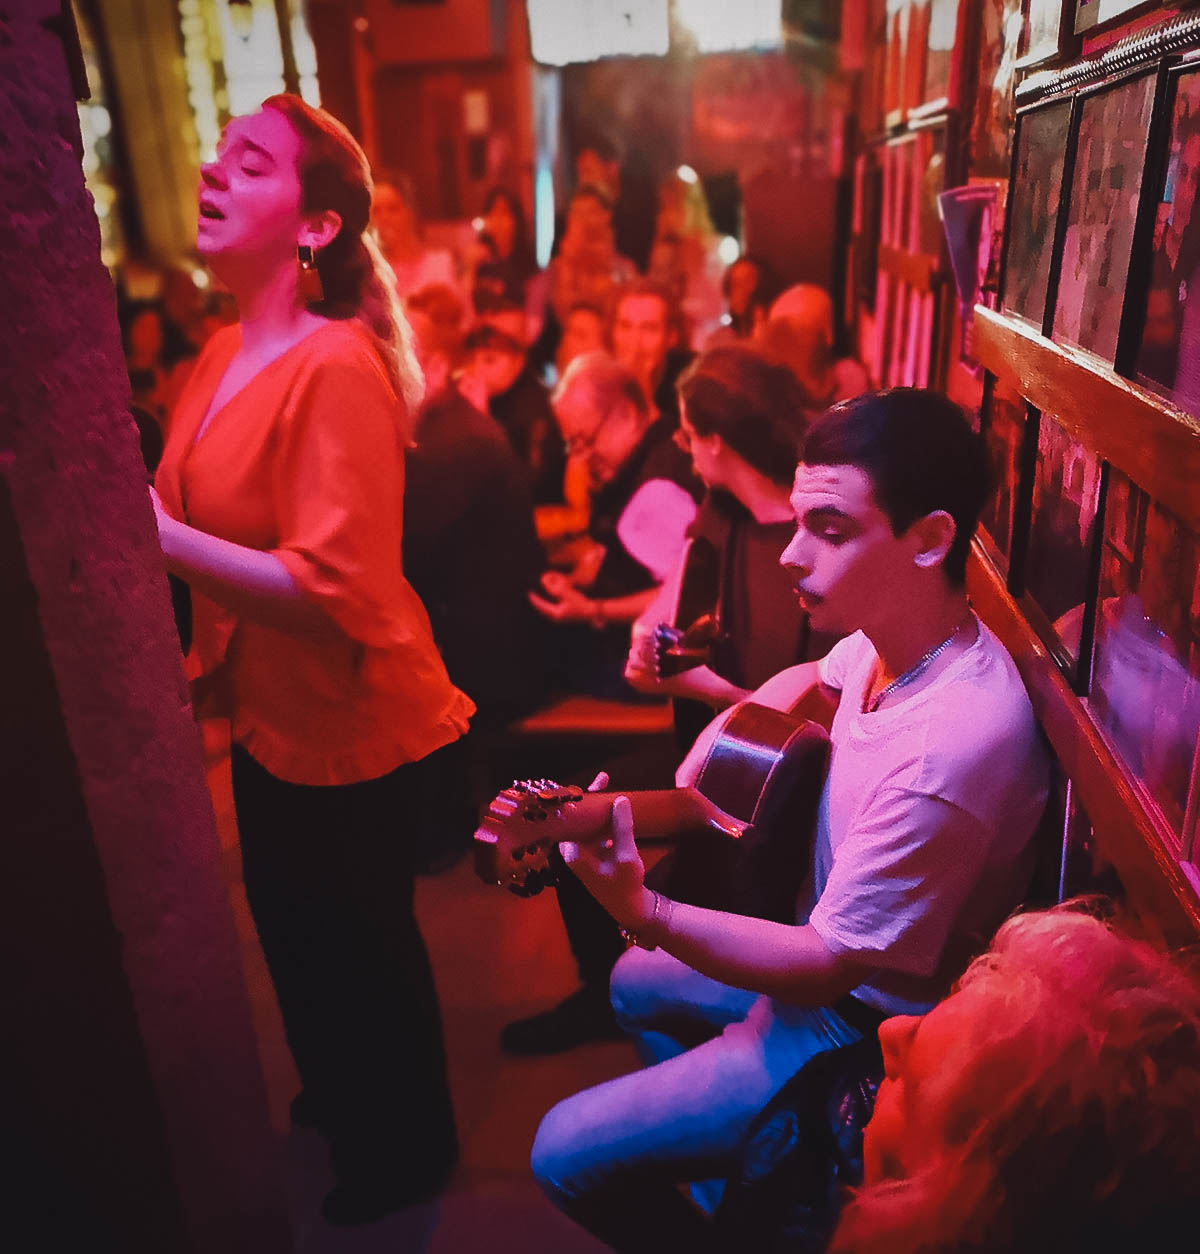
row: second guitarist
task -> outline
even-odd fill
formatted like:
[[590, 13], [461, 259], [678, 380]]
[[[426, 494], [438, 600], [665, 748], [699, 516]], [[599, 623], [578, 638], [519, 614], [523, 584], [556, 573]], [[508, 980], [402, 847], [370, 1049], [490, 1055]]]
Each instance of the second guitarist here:
[[[680, 753], [685, 752], [708, 719], [784, 668], [821, 656], [837, 636], [814, 636], [777, 559], [793, 531], [789, 495], [809, 400], [792, 372], [745, 346], [724, 346], [704, 352], [679, 380], [680, 422], [675, 439], [688, 453], [708, 492], [691, 531], [689, 560], [681, 561], [635, 624], [624, 678], [639, 691], [673, 696]], [[588, 1041], [619, 1036], [608, 995], [609, 976], [625, 946], [615, 922], [570, 876], [562, 875], [557, 893], [567, 935], [580, 972], [581, 986], [558, 1005], [507, 1025], [500, 1038], [506, 1052], [525, 1055], [558, 1053]], [[720, 634], [704, 663], [667, 678], [660, 675], [655, 658], [654, 627], [664, 619], [685, 627], [704, 614], [716, 621]], [[720, 843], [709, 841], [670, 859], [652, 874], [659, 886], [677, 893], [681, 875], [691, 899], [716, 903], [710, 892], [725, 872]]]

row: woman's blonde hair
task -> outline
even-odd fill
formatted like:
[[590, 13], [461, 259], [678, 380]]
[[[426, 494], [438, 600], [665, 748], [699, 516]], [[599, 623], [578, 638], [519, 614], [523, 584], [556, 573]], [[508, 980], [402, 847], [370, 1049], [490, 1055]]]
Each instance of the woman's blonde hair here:
[[860, 1190], [846, 1208], [831, 1249], [842, 1254], [948, 1254], [952, 1251], [1089, 1252], [1160, 1248], [1178, 1223], [1191, 1230], [1200, 1200], [1200, 979], [1179, 962], [1094, 916], [1095, 902], [1083, 902], [1013, 917], [1000, 929], [990, 949], [972, 964], [958, 986], [984, 992], [990, 1012], [969, 1066], [956, 1078], [945, 1147], [903, 1179], [878, 1181]]
[[269, 97], [262, 105], [284, 115], [298, 135], [301, 146], [299, 173], [303, 212], [334, 211], [340, 216], [342, 225], [336, 237], [316, 254], [315, 263], [323, 286], [324, 298], [310, 307], [317, 313], [335, 319], [357, 318], [371, 331], [404, 411], [402, 435], [409, 439], [414, 418], [423, 396], [423, 379], [413, 348], [412, 333], [395, 290], [392, 272], [368, 227], [373, 186], [369, 164], [363, 150], [345, 126], [326, 111], [309, 105], [298, 96], [284, 93]]

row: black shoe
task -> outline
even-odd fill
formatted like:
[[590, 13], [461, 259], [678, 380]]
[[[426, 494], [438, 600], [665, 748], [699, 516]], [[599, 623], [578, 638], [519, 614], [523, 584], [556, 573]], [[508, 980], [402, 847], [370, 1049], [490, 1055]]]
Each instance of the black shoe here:
[[502, 1030], [500, 1041], [503, 1051], [518, 1055], [546, 1055], [564, 1052], [587, 1042], [623, 1039], [625, 1035], [618, 1025], [605, 988], [585, 985], [551, 1009], [510, 1023]]
[[448, 1160], [432, 1165], [423, 1165], [420, 1170], [397, 1170], [385, 1179], [373, 1173], [368, 1177], [340, 1181], [326, 1196], [321, 1207], [322, 1218], [331, 1225], [341, 1227], [373, 1222], [405, 1208], [431, 1200], [443, 1191], [454, 1171], [458, 1155], [452, 1154]]

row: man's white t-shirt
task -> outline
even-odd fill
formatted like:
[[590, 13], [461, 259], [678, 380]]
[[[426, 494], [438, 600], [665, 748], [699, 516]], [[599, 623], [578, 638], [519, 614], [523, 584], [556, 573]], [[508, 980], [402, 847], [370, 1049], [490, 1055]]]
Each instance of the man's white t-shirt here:
[[986, 941], [1026, 892], [1032, 865], [1030, 841], [1047, 798], [1048, 764], [1029, 700], [1013, 661], [995, 636], [980, 623], [977, 640], [929, 683], [910, 693], [899, 690], [878, 712], [863, 712], [863, 700], [876, 669], [877, 654], [861, 631], [839, 642], [819, 664], [822, 681], [842, 694], [831, 728], [831, 759], [815, 832], [812, 875], [798, 919], [810, 924], [830, 950], [877, 958], [879, 972], [853, 992], [860, 1000], [886, 1013], [922, 1013], [944, 994], [947, 977]]

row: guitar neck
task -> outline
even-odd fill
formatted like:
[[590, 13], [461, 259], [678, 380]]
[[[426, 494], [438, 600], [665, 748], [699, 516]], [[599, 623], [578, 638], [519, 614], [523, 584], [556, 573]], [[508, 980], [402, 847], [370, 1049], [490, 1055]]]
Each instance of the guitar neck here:
[[635, 833], [639, 839], [672, 837], [704, 826], [738, 839], [747, 827], [714, 805], [692, 787], [678, 789], [586, 793], [581, 800], [565, 804], [560, 814], [561, 825], [555, 832], [555, 840], [571, 840], [584, 843], [605, 838], [611, 833], [612, 800], [619, 795], [627, 796], [632, 806]]

